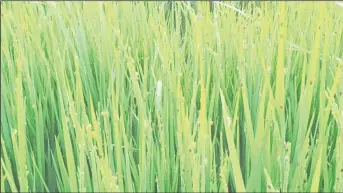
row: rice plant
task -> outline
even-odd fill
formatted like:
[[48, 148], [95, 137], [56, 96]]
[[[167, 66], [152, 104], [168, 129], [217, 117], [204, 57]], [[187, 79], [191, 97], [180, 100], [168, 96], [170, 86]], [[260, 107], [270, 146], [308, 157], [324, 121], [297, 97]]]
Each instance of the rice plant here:
[[1, 2], [1, 192], [227, 192], [343, 192], [343, 8], [339, 2], [248, 2], [202, 2], [180, 2]]

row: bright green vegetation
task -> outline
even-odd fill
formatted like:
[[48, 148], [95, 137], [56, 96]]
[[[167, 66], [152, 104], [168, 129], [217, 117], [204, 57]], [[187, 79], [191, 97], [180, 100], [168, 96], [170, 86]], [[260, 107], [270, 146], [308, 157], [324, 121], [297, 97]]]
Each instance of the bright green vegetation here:
[[242, 5], [238, 2], [224, 2], [230, 6], [245, 9], [244, 13], [216, 2], [211, 13], [207, 2], [199, 2], [194, 5], [177, 1], [171, 4], [164, 2], [68, 2], [47, 3], [41, 2], [1, 2], [1, 191], [59, 191], [63, 192], [108, 191], [208, 192], [247, 191], [331, 191], [340, 192], [343, 188], [343, 8], [332, 2], [265, 2]]

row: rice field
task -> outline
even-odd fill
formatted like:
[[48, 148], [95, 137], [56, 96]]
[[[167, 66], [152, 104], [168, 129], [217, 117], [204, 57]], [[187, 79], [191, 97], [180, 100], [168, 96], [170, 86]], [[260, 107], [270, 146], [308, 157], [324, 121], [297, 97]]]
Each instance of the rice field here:
[[1, 192], [297, 192], [343, 192], [343, 4], [339, 2], [212, 2], [212, 7], [206, 2], [36, 2], [1, 2]]

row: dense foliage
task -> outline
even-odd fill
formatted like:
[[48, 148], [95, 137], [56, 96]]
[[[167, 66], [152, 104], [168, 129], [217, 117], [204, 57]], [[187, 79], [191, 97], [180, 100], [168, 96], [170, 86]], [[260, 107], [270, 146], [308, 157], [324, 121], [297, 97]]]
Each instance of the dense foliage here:
[[343, 8], [333, 2], [250, 2], [243, 5], [239, 2], [214, 2], [211, 11], [208, 2], [187, 3], [183, 2], [1, 2], [1, 191], [38, 191], [83, 192], [87, 191], [166, 192], [210, 192], [313, 191], [343, 191], [343, 12]]

